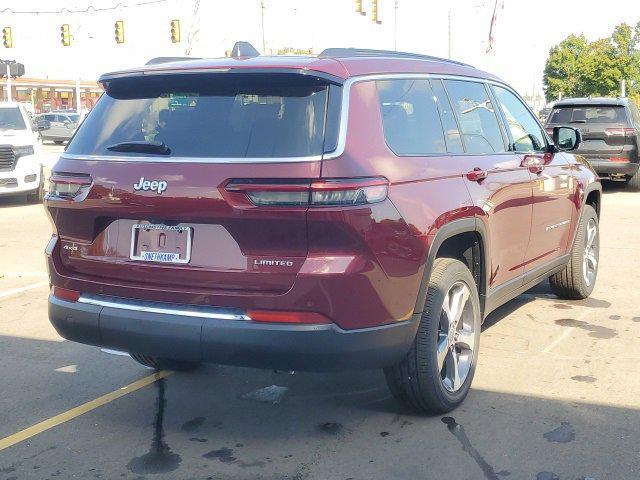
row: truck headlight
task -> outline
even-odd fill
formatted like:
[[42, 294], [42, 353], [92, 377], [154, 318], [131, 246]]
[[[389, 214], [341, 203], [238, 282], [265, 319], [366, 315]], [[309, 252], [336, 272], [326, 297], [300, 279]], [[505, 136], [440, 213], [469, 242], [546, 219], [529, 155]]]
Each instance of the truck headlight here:
[[12, 147], [15, 155], [16, 159], [24, 156], [33, 155], [34, 153], [34, 149], [33, 145], [27, 145], [23, 146], [16, 146]]

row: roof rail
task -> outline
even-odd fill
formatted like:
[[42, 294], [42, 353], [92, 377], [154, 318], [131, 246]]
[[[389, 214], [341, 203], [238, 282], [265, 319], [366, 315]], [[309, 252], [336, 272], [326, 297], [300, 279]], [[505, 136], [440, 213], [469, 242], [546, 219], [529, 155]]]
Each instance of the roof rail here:
[[146, 62], [146, 65], [152, 65], [173, 62], [187, 60], [196, 60], [201, 59], [196, 57], [180, 56], [181, 57], [175, 56], [177, 57], [157, 57], [153, 58]]
[[337, 58], [366, 56], [373, 57], [412, 58], [453, 64], [472, 67], [471, 65], [461, 62], [449, 59], [427, 55], [419, 54], [415, 53], [384, 50], [349, 48], [327, 48], [320, 53], [317, 57], [324, 58], [330, 57]]

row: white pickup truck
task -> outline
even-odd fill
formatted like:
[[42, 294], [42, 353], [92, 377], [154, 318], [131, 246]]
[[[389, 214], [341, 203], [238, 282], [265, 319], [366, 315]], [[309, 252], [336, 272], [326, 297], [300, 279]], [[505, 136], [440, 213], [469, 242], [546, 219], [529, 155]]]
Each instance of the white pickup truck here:
[[44, 180], [40, 136], [23, 105], [13, 102], [0, 102], [0, 196], [25, 194], [29, 200], [34, 202], [41, 201], [44, 194]]

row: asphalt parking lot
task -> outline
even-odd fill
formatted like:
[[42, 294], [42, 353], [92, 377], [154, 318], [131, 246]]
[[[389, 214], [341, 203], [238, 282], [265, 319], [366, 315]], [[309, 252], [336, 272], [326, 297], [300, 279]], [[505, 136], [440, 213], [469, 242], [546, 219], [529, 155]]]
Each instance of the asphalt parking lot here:
[[0, 197], [0, 480], [45, 479], [368, 479], [628, 479], [640, 477], [640, 254], [639, 195], [606, 185], [601, 224], [601, 259], [598, 281], [592, 297], [584, 301], [558, 301], [544, 283], [491, 314], [482, 331], [479, 369], [466, 404], [446, 417], [416, 416], [395, 403], [388, 393], [382, 374], [376, 371], [337, 374], [283, 373], [211, 365], [189, 374], [162, 372], [156, 375], [127, 357], [62, 340], [47, 321], [46, 300], [48, 289], [42, 252], [51, 230], [42, 207]]

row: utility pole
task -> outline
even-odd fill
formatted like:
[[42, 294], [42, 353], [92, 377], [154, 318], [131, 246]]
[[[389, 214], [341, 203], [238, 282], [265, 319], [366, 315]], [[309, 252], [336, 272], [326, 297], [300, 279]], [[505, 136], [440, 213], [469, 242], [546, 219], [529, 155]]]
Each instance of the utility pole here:
[[398, 0], [394, 0], [394, 51], [397, 51], [397, 20], [398, 4]]
[[267, 54], [266, 49], [265, 35], [264, 14], [265, 7], [264, 0], [261, 0], [261, 19], [262, 39], [262, 54], [265, 55]]
[[80, 80], [80, 76], [76, 77], [75, 93], [76, 101], [76, 111], [80, 116], [82, 110], [81, 97]]
[[448, 58], [451, 59], [452, 57], [452, 9], [450, 8], [448, 12]]
[[623, 78], [621, 81], [621, 97], [626, 97], [626, 82]]

